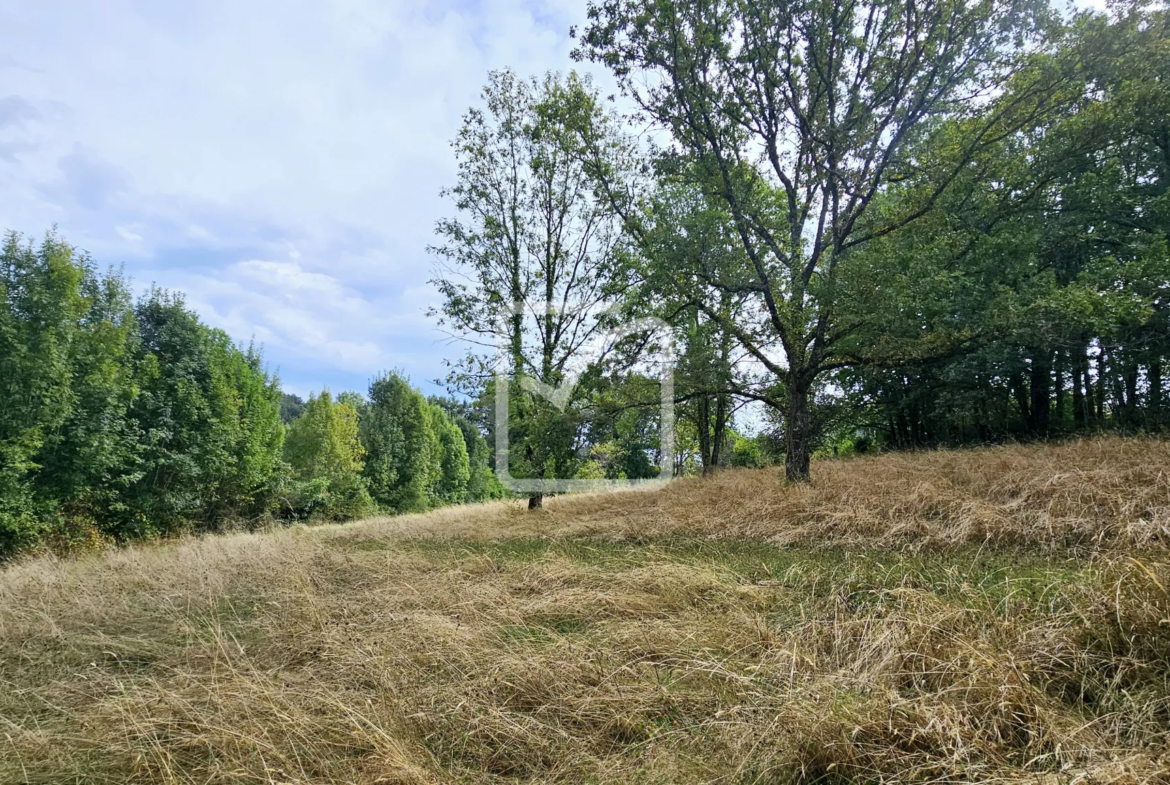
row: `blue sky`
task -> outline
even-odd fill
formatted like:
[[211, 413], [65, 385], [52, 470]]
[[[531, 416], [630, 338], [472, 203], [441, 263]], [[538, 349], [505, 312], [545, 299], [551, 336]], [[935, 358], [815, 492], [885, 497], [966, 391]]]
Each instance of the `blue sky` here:
[[[203, 319], [240, 341], [257, 340], [288, 390], [302, 394], [322, 388], [364, 390], [369, 378], [383, 368], [402, 368], [429, 393], [438, 390], [425, 382], [444, 375], [442, 357], [458, 354], [424, 315], [437, 296], [427, 284], [431, 262], [426, 252], [435, 220], [450, 211], [438, 192], [454, 180], [454, 163], [448, 144], [491, 69], [509, 66], [524, 75], [571, 68], [569, 26], [584, 22], [585, 0], [414, 3], [404, 0], [204, 0], [182, 4], [152, 0], [0, 0], [0, 227], [38, 236], [55, 223], [69, 242], [88, 250], [100, 264], [122, 264], [140, 289], [152, 284], [182, 290]], [[593, 72], [608, 92], [610, 80]]]

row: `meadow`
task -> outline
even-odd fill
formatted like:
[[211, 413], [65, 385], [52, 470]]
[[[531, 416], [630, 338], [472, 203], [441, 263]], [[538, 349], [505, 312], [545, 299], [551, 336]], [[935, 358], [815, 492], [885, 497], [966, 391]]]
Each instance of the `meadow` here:
[[518, 501], [445, 508], [427, 514], [175, 540], [78, 557], [29, 556], [0, 570], [0, 783], [736, 783], [1007, 782], [1152, 783], [1170, 780], [1170, 441], [1109, 437], [1064, 443], [881, 455], [815, 463], [812, 485], [785, 485], [777, 470], [727, 470], [710, 478], [681, 479], [660, 491], [553, 498], [532, 514]]

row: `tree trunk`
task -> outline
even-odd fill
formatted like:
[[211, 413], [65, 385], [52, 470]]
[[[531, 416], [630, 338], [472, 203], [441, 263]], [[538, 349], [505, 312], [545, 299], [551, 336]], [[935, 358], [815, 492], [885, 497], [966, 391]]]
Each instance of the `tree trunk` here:
[[1051, 355], [1048, 349], [1038, 349], [1033, 354], [1030, 373], [1030, 386], [1031, 408], [1030, 429], [1033, 434], [1044, 436], [1048, 435], [1049, 427], [1051, 400]]
[[1086, 423], [1097, 419], [1094, 389], [1090, 371], [1089, 348], [1086, 344], [1079, 353], [1078, 362], [1083, 382], [1084, 404], [1083, 417]]
[[917, 448], [923, 444], [922, 436], [920, 424], [919, 407], [916, 399], [912, 399], [908, 408], [908, 416], [910, 443], [913, 448]]
[[1074, 428], [1078, 429], [1082, 427], [1086, 419], [1085, 415], [1084, 378], [1082, 374], [1083, 349], [1078, 355], [1071, 355], [1072, 375], [1072, 399]]
[[[543, 494], [539, 493], [530, 496], [528, 502], [528, 510], [542, 509], [543, 498]], [[526, 457], [530, 466], [535, 456], [535, 452], [530, 441], [525, 446], [525, 451]], [[540, 478], [543, 479], [545, 473], [543, 467], [540, 473]]]
[[1106, 350], [1103, 344], [1101, 344], [1097, 358], [1097, 388], [1095, 391], [1095, 396], [1097, 408], [1097, 417], [1098, 421], [1104, 423], [1106, 416], [1106, 404], [1107, 392], [1106, 379], [1107, 375], [1106, 360]]
[[712, 444], [712, 465], [713, 469], [722, 465], [726, 460], [725, 444], [727, 436], [727, 397], [719, 393], [716, 397], [716, 403], [713, 427]]
[[985, 444], [991, 441], [991, 431], [987, 424], [991, 418], [988, 415], [986, 401], [982, 395], [977, 398], [975, 409], [975, 424], [977, 439]]
[[1127, 423], [1131, 425], [1137, 425], [1139, 418], [1137, 395], [1137, 390], [1139, 370], [1138, 363], [1131, 353], [1126, 353], [1130, 355], [1127, 362], [1124, 375], [1126, 418]]
[[1063, 349], [1058, 349], [1055, 354], [1054, 375], [1055, 416], [1057, 428], [1064, 430], [1066, 411], [1064, 393], [1065, 362], [1066, 354]]
[[1160, 358], [1156, 357], [1149, 363], [1147, 378], [1149, 389], [1148, 403], [1149, 415], [1148, 420], [1152, 428], [1160, 428], [1161, 424], [1162, 390], [1162, 366]]
[[[727, 431], [730, 404], [728, 395], [722, 391], [715, 394], [715, 405], [712, 440], [712, 470], [726, 460], [725, 442]], [[725, 326], [720, 326], [720, 348], [718, 360], [716, 383], [719, 390], [726, 388], [726, 379], [729, 375], [731, 344], [731, 335]], [[725, 290], [721, 295], [721, 312], [726, 312], [729, 307], [729, 295]]]
[[699, 441], [701, 463], [703, 464], [702, 472], [703, 476], [709, 476], [714, 472], [713, 455], [710, 428], [710, 396], [706, 394], [701, 394], [696, 401], [696, 423]]
[[[728, 403], [727, 396], [723, 394], [708, 395], [704, 394], [699, 397], [697, 403], [696, 422], [700, 445], [700, 454], [703, 465], [702, 476], [714, 474], [724, 457], [724, 444], [726, 439], [728, 419]], [[715, 400], [714, 412], [711, 411], [711, 398]]]
[[[1109, 410], [1115, 425], [1123, 425], [1127, 424], [1129, 409], [1125, 393], [1125, 374], [1122, 365], [1124, 357], [1118, 358], [1117, 347], [1111, 347], [1106, 358], [1104, 345], [1102, 351], [1102, 364], [1100, 368], [1102, 375], [1108, 374], [1108, 384], [1112, 389], [1113, 400]], [[1102, 394], [1102, 400], [1106, 397]]]
[[1032, 417], [1030, 409], [1028, 392], [1025, 387], [1022, 375], [1018, 373], [1013, 373], [1010, 378], [1010, 382], [1024, 425], [1025, 430], [1030, 430], [1032, 423]]
[[810, 478], [810, 467], [812, 426], [810, 408], [810, 390], [803, 383], [797, 382], [789, 390], [787, 419], [785, 432], [787, 453], [785, 467], [786, 479], [791, 482], [807, 482]]

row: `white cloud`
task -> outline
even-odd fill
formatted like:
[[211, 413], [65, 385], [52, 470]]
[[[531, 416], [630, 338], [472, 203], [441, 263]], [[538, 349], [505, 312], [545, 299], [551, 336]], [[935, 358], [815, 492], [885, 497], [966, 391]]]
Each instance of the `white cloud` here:
[[510, 66], [525, 74], [572, 67], [568, 28], [584, 20], [584, 0], [535, 5], [515, 0], [421, 3], [404, 0], [210, 0], [196, 4], [119, 0], [89, 4], [60, 0], [0, 0], [0, 82], [10, 95], [0, 97], [0, 226], [38, 234], [52, 223], [103, 262], [123, 262], [136, 280], [185, 290], [205, 318], [243, 341], [255, 335], [274, 364], [302, 367], [305, 384], [333, 383], [393, 366], [405, 367], [419, 381], [441, 375], [439, 336], [425, 318], [430, 263], [425, 253], [434, 221], [448, 209], [437, 194], [455, 175], [448, 143], [492, 68]]
[[357, 372], [374, 372], [394, 361], [396, 344], [425, 340], [431, 328], [422, 312], [404, 296], [388, 296], [385, 303], [398, 307], [388, 308], [365, 297], [361, 291], [325, 273], [309, 271], [296, 262], [257, 260], [245, 260], [216, 271], [215, 275], [199, 274], [179, 274], [190, 303], [204, 313], [210, 321], [240, 337], [253, 336], [280, 353], [319, 361], [322, 367]]

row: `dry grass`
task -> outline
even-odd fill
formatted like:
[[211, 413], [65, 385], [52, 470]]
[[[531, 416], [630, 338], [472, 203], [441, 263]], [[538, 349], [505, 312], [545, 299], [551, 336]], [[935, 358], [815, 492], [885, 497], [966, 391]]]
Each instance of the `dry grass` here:
[[0, 572], [0, 782], [347, 783], [464, 783], [1170, 782], [1170, 549], [1170, 444], [1110, 439], [1069, 445], [894, 456], [819, 464], [813, 488], [783, 488], [773, 472], [730, 472], [709, 482], [680, 482], [659, 493], [557, 499], [539, 516], [502, 504], [335, 527], [207, 538], [77, 560], [34, 559]]
[[970, 450], [890, 454], [814, 464], [814, 483], [800, 487], [784, 486], [776, 469], [730, 471], [709, 479], [696, 478], [674, 482], [665, 492], [582, 495], [549, 500], [542, 515], [528, 515], [521, 504], [501, 503], [481, 506], [470, 516], [465, 508], [447, 508], [426, 515], [374, 520], [344, 527], [343, 537], [495, 538], [512, 536], [639, 538], [662, 535], [764, 539], [777, 544], [932, 550], [971, 543], [1054, 551], [1170, 545], [1170, 440], [1107, 438], [1049, 445], [1009, 446]]

